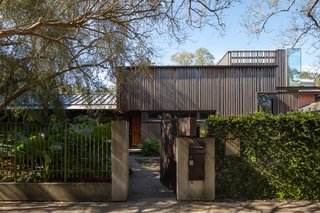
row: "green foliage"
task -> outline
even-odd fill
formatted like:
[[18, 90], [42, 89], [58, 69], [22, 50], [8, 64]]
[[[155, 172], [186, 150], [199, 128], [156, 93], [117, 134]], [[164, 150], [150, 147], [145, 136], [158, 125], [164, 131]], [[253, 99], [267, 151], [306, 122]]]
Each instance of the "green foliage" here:
[[200, 137], [206, 137], [206, 130], [204, 129], [200, 129]]
[[141, 151], [143, 156], [159, 156], [160, 154], [160, 144], [155, 138], [149, 137], [143, 141], [143, 142], [141, 146]]
[[180, 65], [184, 65], [188, 66], [193, 65], [213, 65], [214, 63], [214, 56], [210, 53], [208, 49], [204, 48], [198, 48], [195, 53], [185, 51], [177, 53], [171, 56], [171, 59], [175, 64]]
[[[155, 52], [156, 48], [151, 44], [150, 39], [160, 36], [162, 40], [173, 38], [180, 42], [186, 39], [186, 34], [181, 32], [186, 28], [201, 28], [208, 24], [222, 30], [224, 25], [221, 19], [216, 17], [221, 15], [222, 11], [230, 7], [234, 0], [214, 1], [143, 1], [107, 1], [103, 0], [89, 1], [68, 0], [62, 1], [28, 0], [0, 0], [0, 30], [1, 38], [0, 47], [0, 92], [3, 97], [0, 101], [0, 108], [3, 109], [23, 94], [33, 93], [46, 108], [57, 94], [70, 92], [76, 87], [75, 91], [93, 91], [98, 88], [108, 86], [114, 77], [118, 68], [123, 66], [141, 64], [148, 64], [156, 56]], [[13, 66], [2, 66], [3, 61]]]
[[28, 141], [27, 144], [27, 153], [28, 153], [34, 156], [34, 155], [38, 155], [42, 153], [42, 151], [44, 151], [48, 149], [50, 145], [50, 143], [41, 136], [31, 136]]
[[194, 55], [192, 52], [188, 52], [184, 51], [185, 52], [175, 53], [175, 54], [171, 56], [171, 62], [172, 60], [175, 64], [180, 65], [184, 65], [188, 66], [193, 65], [193, 60], [195, 56]]
[[[320, 113], [311, 113], [295, 112], [284, 115], [272, 115], [260, 112], [259, 113], [249, 114], [241, 116], [231, 116], [228, 119], [216, 116], [210, 116], [207, 122], [209, 134], [217, 139], [216, 147], [216, 171], [217, 195], [221, 198], [248, 198], [252, 199], [267, 198], [294, 199], [320, 199], [320, 154]], [[224, 149], [223, 140], [230, 133], [240, 139], [241, 147], [241, 157], [224, 157]]]
[[82, 124], [89, 125], [93, 126], [97, 124], [97, 121], [85, 115], [80, 115], [78, 116], [73, 119], [73, 123], [76, 124]]
[[90, 142], [88, 141], [106, 141], [111, 138], [111, 123], [103, 124], [101, 124], [94, 120], [86, 116], [80, 116], [76, 117], [73, 122], [73, 123], [70, 124], [71, 132], [73, 139], [74, 140], [78, 140]]
[[95, 141], [102, 140], [107, 141], [105, 140], [111, 139], [111, 123], [106, 123], [108, 124], [98, 124], [95, 128], [94, 126], [92, 133], [91, 133], [92, 135], [92, 139], [93, 137]]
[[[94, 178], [106, 180], [110, 177], [111, 172], [110, 147], [109, 139], [111, 139], [111, 123], [101, 124], [89, 118], [83, 116], [80, 118], [75, 119], [74, 123], [69, 123], [61, 122], [53, 117], [49, 125], [45, 126], [27, 125], [23, 127], [16, 127], [9, 129], [7, 133], [0, 136], [0, 157], [3, 162], [2, 169], [0, 172], [0, 181], [14, 181], [15, 177], [17, 181], [24, 182], [64, 181], [66, 177], [66, 181], [92, 181]], [[14, 175], [14, 168], [13, 164], [17, 165], [16, 175]]]
[[311, 72], [303, 71], [300, 74], [300, 78], [303, 79], [313, 79], [314, 81], [314, 85], [316, 86], [320, 86], [320, 73], [315, 72]]

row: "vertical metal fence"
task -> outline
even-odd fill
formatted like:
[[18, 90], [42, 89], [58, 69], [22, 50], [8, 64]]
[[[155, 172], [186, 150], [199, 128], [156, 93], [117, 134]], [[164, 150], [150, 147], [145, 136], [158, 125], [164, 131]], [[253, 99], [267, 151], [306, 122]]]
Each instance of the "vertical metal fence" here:
[[110, 157], [111, 137], [111, 124], [88, 125], [61, 123], [48, 126], [38, 126], [11, 124], [1, 125], [0, 130], [0, 182], [92, 182], [103, 182], [110, 181], [111, 174], [111, 161]]

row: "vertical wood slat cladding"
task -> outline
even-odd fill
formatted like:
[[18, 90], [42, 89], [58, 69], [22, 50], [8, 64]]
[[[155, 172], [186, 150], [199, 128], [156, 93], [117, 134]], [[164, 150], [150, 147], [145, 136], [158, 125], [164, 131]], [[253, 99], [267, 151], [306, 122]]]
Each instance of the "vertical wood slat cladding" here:
[[143, 141], [148, 137], [156, 138], [157, 139], [161, 139], [161, 121], [157, 122], [153, 122], [143, 121], [141, 123], [141, 141]]
[[286, 50], [277, 50], [276, 53], [276, 64], [278, 64], [279, 65], [277, 69], [276, 76], [276, 86], [284, 86], [282, 87], [288, 86], [287, 81], [287, 55]]
[[254, 65], [278, 65], [278, 68], [276, 74], [276, 85], [279, 86], [287, 86], [287, 55], [286, 50], [282, 49], [273, 51], [268, 50], [250, 51], [228, 51], [221, 60], [220, 59], [219, 65], [249, 65], [247, 66]]
[[[253, 112], [257, 110], [257, 92], [270, 92], [275, 91], [276, 66], [254, 66], [250, 67], [234, 66], [213, 66], [209, 67], [150, 67], [148, 71], [143, 71], [138, 74], [133, 70], [128, 69], [126, 73], [126, 78], [123, 78], [124, 89], [120, 90], [120, 110], [163, 111], [183, 110], [187, 111], [216, 110], [220, 115], [227, 116]], [[134, 74], [134, 78], [129, 76]]]
[[281, 114], [292, 111], [298, 109], [298, 94], [288, 94], [282, 93], [284, 94], [277, 94], [273, 96], [273, 106], [274, 114]]

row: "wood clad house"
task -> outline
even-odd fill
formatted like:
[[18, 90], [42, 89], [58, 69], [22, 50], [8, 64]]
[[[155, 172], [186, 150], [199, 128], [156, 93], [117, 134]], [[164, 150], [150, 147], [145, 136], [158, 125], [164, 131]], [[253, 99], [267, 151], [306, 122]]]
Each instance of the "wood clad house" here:
[[151, 66], [146, 68], [136, 67], [129, 67], [119, 70], [118, 83], [118, 109], [126, 114], [130, 122], [131, 147], [137, 146], [145, 138], [149, 136], [160, 138], [161, 134], [161, 121], [167, 116], [175, 116], [179, 117], [188, 116], [196, 116], [200, 125], [209, 114], [218, 114], [223, 116], [238, 115], [255, 112], [259, 110], [261, 103], [270, 112], [276, 114], [291, 111], [299, 107], [299, 98], [303, 93], [314, 94], [320, 94], [320, 88], [314, 87], [308, 89], [296, 87], [292, 90], [289, 84], [292, 80], [289, 75], [292, 69], [288, 67], [287, 62], [288, 58], [286, 50], [276, 50], [274, 51], [233, 51], [227, 52], [218, 65], [212, 66]]

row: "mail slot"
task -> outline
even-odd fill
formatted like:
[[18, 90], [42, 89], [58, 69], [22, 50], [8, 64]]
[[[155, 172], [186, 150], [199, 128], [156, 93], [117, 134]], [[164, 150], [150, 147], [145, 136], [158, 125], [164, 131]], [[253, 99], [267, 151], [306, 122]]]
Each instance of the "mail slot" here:
[[205, 149], [204, 145], [197, 143], [192, 143], [190, 144], [189, 145], [189, 157], [188, 164], [189, 172], [189, 180], [204, 180], [204, 173], [205, 175], [204, 167]]

